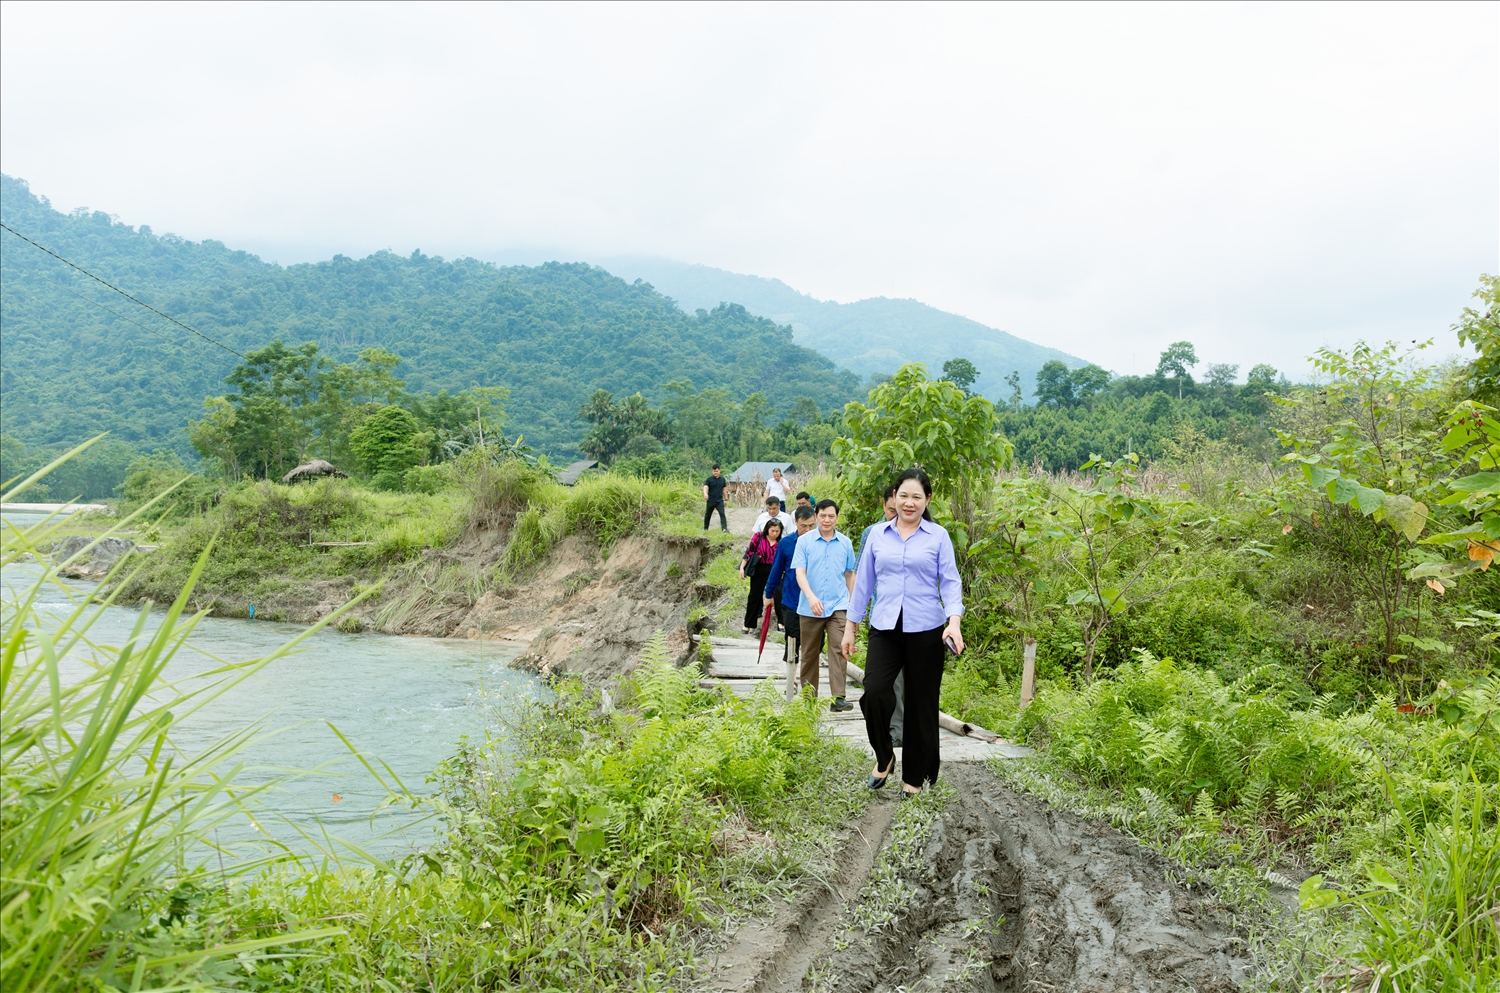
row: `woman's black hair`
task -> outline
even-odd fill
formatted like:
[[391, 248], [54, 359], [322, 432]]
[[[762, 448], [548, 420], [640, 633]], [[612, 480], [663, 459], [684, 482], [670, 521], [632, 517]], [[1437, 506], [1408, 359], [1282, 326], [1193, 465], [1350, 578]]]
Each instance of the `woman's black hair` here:
[[769, 539], [769, 531], [772, 526], [780, 528], [783, 536], [786, 530], [784, 524], [778, 518], [772, 518], [763, 527], [761, 534], [763, 538]]
[[[929, 476], [922, 468], [912, 467], [903, 471], [896, 479], [892, 486], [892, 492], [898, 491], [902, 483], [908, 480], [915, 480], [922, 486], [924, 493], [930, 500], [933, 490], [932, 484]], [[923, 519], [933, 521], [928, 509], [924, 508]]]

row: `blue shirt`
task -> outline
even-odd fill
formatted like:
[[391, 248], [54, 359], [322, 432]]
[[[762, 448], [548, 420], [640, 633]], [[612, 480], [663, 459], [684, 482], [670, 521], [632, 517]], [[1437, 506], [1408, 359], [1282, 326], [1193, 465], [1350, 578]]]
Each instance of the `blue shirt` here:
[[857, 623], [863, 619], [872, 595], [876, 599], [869, 611], [871, 628], [891, 631], [901, 617], [903, 630], [910, 632], [925, 631], [943, 626], [949, 616], [963, 615], [962, 588], [951, 538], [943, 527], [931, 521], [921, 520], [916, 531], [907, 539], [901, 538], [895, 519], [874, 526], [861, 553], [853, 596], [855, 606], [848, 618]]
[[796, 612], [800, 601], [800, 588], [797, 583], [795, 571], [790, 564], [798, 538], [798, 534], [794, 531], [778, 542], [777, 549], [766, 583], [766, 590], [774, 590], [778, 581], [782, 583], [781, 592], [781, 603]]
[[[852, 543], [846, 535], [836, 531], [832, 539], [825, 539], [816, 528], [800, 538], [793, 553], [792, 569], [806, 569], [808, 586], [824, 607], [822, 617], [830, 617], [835, 611], [848, 609], [850, 600], [845, 573], [855, 571], [857, 564]], [[799, 603], [798, 615], [813, 617], [809, 601], [804, 600]]]

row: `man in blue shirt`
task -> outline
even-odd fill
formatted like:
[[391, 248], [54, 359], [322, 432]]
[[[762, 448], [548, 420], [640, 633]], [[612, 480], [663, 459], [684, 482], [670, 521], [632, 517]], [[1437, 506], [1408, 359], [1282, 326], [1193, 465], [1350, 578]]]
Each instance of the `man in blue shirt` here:
[[[800, 595], [795, 570], [790, 566], [798, 538], [815, 528], [815, 511], [811, 506], [797, 507], [794, 516], [796, 530], [778, 541], [777, 550], [765, 587], [768, 593], [774, 593], [780, 583], [781, 597], [781, 614], [779, 618], [784, 628], [785, 646], [784, 660], [787, 664], [788, 698], [793, 694], [792, 682], [793, 676], [792, 666], [799, 661], [800, 628], [798, 610]], [[772, 610], [773, 596], [766, 596], [763, 609]]]
[[834, 698], [830, 707], [835, 712], [851, 711], [854, 705], [846, 701], [847, 662], [841, 646], [857, 563], [851, 539], [837, 530], [838, 506], [833, 500], [823, 499], [816, 506], [817, 530], [799, 538], [791, 562], [801, 594], [797, 611], [801, 638], [800, 681], [804, 687], [811, 685], [816, 696], [818, 688], [818, 665], [826, 635], [830, 691]]

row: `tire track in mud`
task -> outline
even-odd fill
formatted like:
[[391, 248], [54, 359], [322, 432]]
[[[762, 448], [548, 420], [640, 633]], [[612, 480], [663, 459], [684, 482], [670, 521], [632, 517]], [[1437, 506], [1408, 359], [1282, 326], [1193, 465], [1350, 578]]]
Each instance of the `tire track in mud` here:
[[884, 843], [895, 807], [893, 803], [871, 803], [854, 823], [836, 860], [836, 871], [829, 886], [819, 886], [781, 909], [768, 920], [756, 918], [745, 923], [717, 957], [711, 989], [724, 993], [767, 993], [801, 989], [803, 977], [824, 945], [824, 939], [838, 928], [840, 916], [851, 901], [857, 899]]
[[[887, 888], [883, 899], [898, 901], [883, 925], [870, 933], [854, 925], [872, 892], [864, 887], [876, 862], [874, 851], [858, 851], [840, 871], [837, 896], [824, 889], [800, 915], [788, 914], [742, 929], [732, 944], [739, 967], [737, 985], [715, 983], [715, 989], [768, 993], [807, 989], [845, 993], [892, 993], [925, 989], [1075, 993], [1112, 991], [1229, 993], [1240, 988], [1252, 966], [1240, 936], [1225, 922], [1211, 893], [1188, 889], [1173, 880], [1174, 864], [1108, 825], [1080, 818], [1008, 789], [981, 764], [946, 764], [942, 777], [954, 794], [912, 843], [922, 850], [881, 853], [882, 860], [899, 860], [899, 893], [887, 869], [875, 874]], [[895, 805], [882, 796], [863, 815], [860, 827], [885, 813], [878, 848], [885, 846]]]

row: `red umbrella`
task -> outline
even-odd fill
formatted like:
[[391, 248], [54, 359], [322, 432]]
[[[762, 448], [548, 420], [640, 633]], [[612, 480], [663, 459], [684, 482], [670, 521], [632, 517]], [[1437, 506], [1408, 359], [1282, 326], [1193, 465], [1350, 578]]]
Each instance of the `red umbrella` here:
[[757, 657], [757, 664], [760, 664], [761, 657], [763, 653], [770, 625], [773, 609], [765, 609], [762, 621], [759, 642], [759, 649]]

